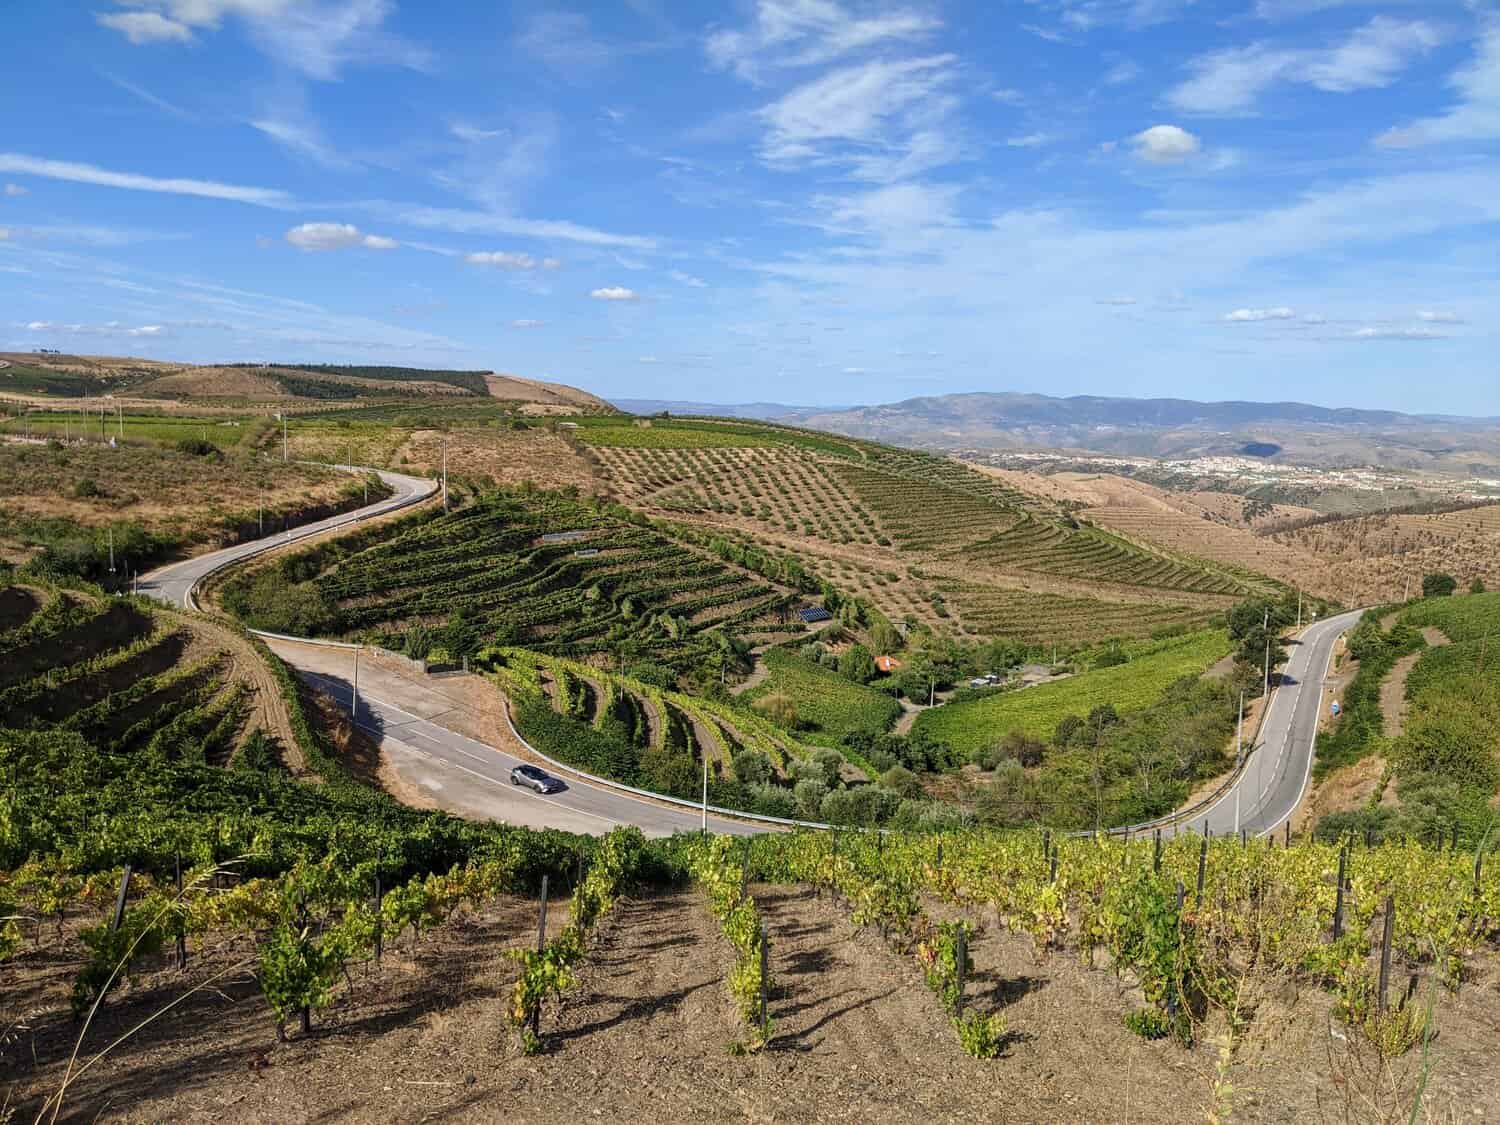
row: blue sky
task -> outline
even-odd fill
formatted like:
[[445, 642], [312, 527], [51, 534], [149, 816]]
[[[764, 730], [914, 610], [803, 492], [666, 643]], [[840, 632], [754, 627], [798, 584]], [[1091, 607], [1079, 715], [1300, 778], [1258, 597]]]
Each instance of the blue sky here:
[[560, 6], [372, 0], [12, 0], [5, 15], [10, 51], [0, 92], [0, 346], [188, 359], [403, 363], [491, 369], [572, 383], [609, 396], [835, 404], [978, 390], [1270, 399], [1500, 416], [1500, 5], [1490, 0], [1013, 0], [967, 3], [748, 0], [719, 4], [642, 0]]

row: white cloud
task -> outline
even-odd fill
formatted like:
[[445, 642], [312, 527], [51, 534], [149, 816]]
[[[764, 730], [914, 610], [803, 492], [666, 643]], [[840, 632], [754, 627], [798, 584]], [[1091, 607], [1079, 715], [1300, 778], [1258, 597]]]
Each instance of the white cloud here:
[[1201, 141], [1197, 136], [1178, 126], [1164, 124], [1151, 127], [1129, 138], [1134, 147], [1136, 157], [1154, 163], [1175, 163], [1186, 159], [1201, 151]]
[[1295, 311], [1290, 307], [1279, 307], [1258, 309], [1246, 308], [1238, 309], [1226, 315], [1224, 319], [1230, 322], [1241, 323], [1291, 320], [1296, 317]]
[[553, 69], [566, 73], [594, 70], [607, 64], [613, 56], [610, 46], [594, 36], [587, 16], [574, 12], [546, 11], [533, 14], [515, 41], [517, 46]]
[[287, 207], [291, 202], [290, 197], [285, 191], [182, 178], [159, 178], [113, 171], [87, 164], [59, 161], [12, 153], [0, 153], [0, 172], [13, 172], [72, 182], [132, 190], [219, 199], [275, 208]]
[[28, 189], [21, 185], [13, 183], [6, 183], [3, 190], [4, 194], [9, 197], [17, 197], [22, 196], [28, 193]]
[[7, 241], [10, 237], [9, 229], [4, 227], [0, 227], [0, 241]]
[[670, 270], [668, 276], [683, 285], [694, 288], [703, 288], [707, 287], [707, 282], [697, 277], [680, 270]]
[[1021, 105], [1027, 100], [1022, 91], [1012, 88], [998, 89], [990, 93], [993, 98], [1007, 105]]
[[794, 89], [759, 112], [768, 132], [761, 149], [764, 160], [779, 166], [842, 161], [851, 163], [861, 178], [883, 180], [905, 178], [956, 160], [960, 151], [946, 119], [957, 103], [943, 91], [953, 78], [954, 55], [944, 54], [899, 60], [877, 60], [837, 69]]
[[863, 16], [854, 15], [834, 0], [757, 0], [751, 24], [743, 29], [719, 29], [710, 33], [704, 45], [710, 61], [719, 68], [730, 69], [743, 78], [754, 80], [761, 69], [771, 67], [803, 67], [828, 62], [857, 50], [923, 38], [943, 26], [935, 16], [915, 8], [891, 9]]
[[105, 324], [95, 325], [76, 323], [56, 323], [48, 321], [32, 321], [22, 326], [26, 331], [88, 336], [122, 336], [132, 338], [151, 338], [166, 335], [166, 329], [161, 325], [147, 325], [135, 327], [112, 321]]
[[465, 260], [471, 264], [514, 270], [530, 270], [536, 268], [537, 262], [531, 255], [523, 252], [496, 251], [470, 253], [465, 255]]
[[656, 239], [643, 236], [615, 234], [564, 220], [529, 219], [498, 212], [421, 206], [383, 201], [377, 201], [358, 205], [389, 221], [429, 229], [439, 229], [461, 234], [490, 234], [642, 250], [656, 249]]
[[1451, 77], [1449, 83], [1459, 94], [1459, 103], [1446, 112], [1403, 127], [1390, 129], [1377, 138], [1377, 143], [1391, 147], [1408, 147], [1441, 142], [1480, 141], [1500, 139], [1500, 22], [1494, 22], [1482, 36], [1474, 58]]
[[1286, 48], [1257, 43], [1210, 53], [1191, 61], [1193, 76], [1167, 93], [1169, 103], [1186, 112], [1213, 114], [1232, 114], [1250, 111], [1263, 92], [1278, 82], [1307, 85], [1326, 92], [1340, 93], [1389, 86], [1409, 64], [1443, 42], [1439, 28], [1420, 20], [1402, 21], [1384, 15], [1375, 17], [1343, 41], [1324, 48]]
[[659, 362], [658, 357], [651, 355], [647, 355], [639, 357], [638, 362], [642, 364], [655, 364]]
[[395, 248], [398, 244], [395, 240], [384, 236], [363, 233], [356, 227], [350, 224], [326, 222], [308, 222], [286, 231], [285, 240], [302, 251], [329, 251], [361, 245], [371, 249], [385, 250]]
[[1142, 72], [1141, 67], [1132, 61], [1127, 60], [1116, 64], [1107, 71], [1102, 78], [1102, 82], [1107, 85], [1121, 85], [1131, 83], [1140, 76]]
[[1050, 143], [1055, 139], [1052, 134], [1041, 132], [1034, 132], [1029, 134], [1008, 138], [1005, 142], [1007, 146], [1017, 148], [1032, 148], [1041, 147]]
[[96, 14], [96, 20], [101, 25], [121, 33], [133, 44], [140, 45], [167, 41], [190, 42], [193, 38], [192, 29], [187, 25], [152, 11], [105, 13]]
[[516, 329], [526, 329], [540, 327], [544, 325], [544, 321], [537, 319], [515, 319], [510, 322], [510, 327]]
[[548, 270], [554, 270], [562, 268], [563, 263], [560, 259], [553, 257], [544, 257], [540, 263], [542, 268]]
[[317, 124], [310, 119], [296, 120], [262, 118], [248, 122], [251, 126], [291, 152], [307, 158], [324, 167], [341, 169], [353, 166], [353, 162], [335, 150], [326, 140]]
[[1423, 328], [1367, 327], [1356, 330], [1352, 335], [1353, 340], [1410, 340], [1415, 341], [1441, 339], [1445, 338], [1442, 333]]
[[628, 288], [617, 286], [595, 288], [589, 295], [594, 299], [610, 301], [634, 301], [639, 299], [639, 295], [634, 291]]
[[1418, 320], [1428, 323], [1455, 324], [1463, 324], [1464, 320], [1457, 314], [1449, 311], [1419, 310], [1416, 315]]
[[383, 64], [422, 68], [430, 63], [430, 53], [384, 31], [382, 26], [394, 6], [391, 0], [116, 0], [116, 6], [127, 10], [98, 14], [95, 19], [138, 45], [166, 42], [194, 43], [198, 33], [217, 31], [227, 16], [242, 20], [252, 42], [266, 55], [315, 79], [332, 80], [346, 63]]
[[847, 367], [844, 367], [842, 373], [848, 375], [861, 375], [867, 373], [867, 369], [862, 367], [851, 366]]
[[1097, 300], [1097, 304], [1122, 307], [1133, 306], [1138, 303], [1136, 298], [1127, 296], [1117, 296]]
[[886, 234], [954, 225], [956, 221], [955, 208], [961, 189], [954, 185], [937, 185], [917, 183], [901, 183], [882, 187], [863, 193], [828, 201], [830, 218], [836, 226]]

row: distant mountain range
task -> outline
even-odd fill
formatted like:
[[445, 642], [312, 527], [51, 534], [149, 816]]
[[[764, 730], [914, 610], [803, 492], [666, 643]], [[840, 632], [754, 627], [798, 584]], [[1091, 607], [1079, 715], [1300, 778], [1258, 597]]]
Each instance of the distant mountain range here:
[[1217, 402], [1090, 396], [1059, 397], [1012, 393], [966, 393], [915, 398], [882, 406], [804, 407], [770, 403], [728, 405], [656, 400], [621, 400], [616, 405], [635, 413], [704, 414], [778, 421], [905, 445], [947, 450], [1060, 449], [1170, 458], [1216, 455], [1246, 455], [1305, 464], [1382, 466], [1487, 474], [1500, 469], [1500, 419], [1404, 414], [1391, 411], [1323, 407], [1302, 403]]

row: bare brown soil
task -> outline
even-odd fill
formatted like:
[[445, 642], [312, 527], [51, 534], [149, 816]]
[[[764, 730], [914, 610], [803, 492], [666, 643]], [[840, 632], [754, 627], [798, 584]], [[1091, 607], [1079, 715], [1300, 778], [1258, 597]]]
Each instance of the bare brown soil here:
[[258, 400], [292, 398], [278, 381], [256, 370], [228, 367], [184, 367], [158, 376], [141, 388], [142, 392], [170, 397], [221, 397]]
[[[696, 890], [668, 890], [622, 899], [600, 925], [573, 990], [543, 1008], [543, 1056], [524, 1057], [504, 1015], [515, 969], [502, 951], [536, 941], [536, 902], [503, 896], [414, 940], [407, 933], [388, 943], [383, 965], [355, 965], [310, 1034], [277, 1043], [274, 1022], [254, 980], [252, 939], [219, 936], [193, 943], [185, 974], [157, 959], [112, 994], [84, 1038], [81, 1060], [174, 1000], [180, 1005], [126, 1040], [74, 1082], [59, 1120], [268, 1122], [342, 1120], [890, 1122], [1199, 1122], [1211, 1105], [1218, 1053], [1207, 1039], [1194, 1049], [1139, 1039], [1122, 1022], [1142, 999], [1130, 981], [1064, 952], [1037, 959], [1029, 942], [982, 916], [965, 997], [970, 1008], [1004, 1014], [1009, 1029], [1000, 1059], [967, 1058], [911, 956], [888, 949], [874, 931], [856, 932], [845, 908], [802, 887], [751, 885], [771, 939], [773, 1039], [756, 1054], [730, 1051], [746, 1034], [723, 983], [733, 955]], [[1420, 1050], [1386, 1065], [1332, 1017], [1327, 993], [1270, 980], [1254, 986], [1254, 1016], [1221, 1075], [1232, 1087], [1233, 1121], [1405, 1122], [1416, 1097]], [[80, 1029], [66, 1012], [66, 993], [78, 967], [77, 919], [0, 969], [8, 1010], [0, 1066], [17, 1120], [30, 1120], [57, 1082]], [[1500, 1006], [1495, 959], [1485, 955], [1458, 994], [1437, 996], [1437, 1029], [1420, 1121], [1490, 1120], [1500, 1109], [1491, 1066]], [[566, 922], [567, 905], [555, 899], [548, 915], [550, 937]]]
[[503, 400], [528, 402], [543, 405], [562, 405], [592, 411], [613, 411], [613, 407], [601, 398], [576, 388], [562, 384], [540, 381], [507, 374], [486, 374], [485, 379], [490, 397]]
[[[1419, 649], [1397, 661], [1380, 686], [1380, 703], [1384, 724], [1384, 733], [1391, 737], [1398, 737], [1402, 732], [1407, 711], [1406, 682], [1412, 669], [1424, 654], [1425, 649]], [[1450, 644], [1449, 638], [1437, 628], [1429, 626], [1423, 629], [1422, 633], [1428, 647], [1440, 647]]]
[[[603, 486], [592, 464], [557, 435], [542, 429], [465, 429], [446, 434], [449, 472], [469, 477], [488, 477], [501, 484], [516, 485], [526, 481], [548, 489], [574, 486], [587, 493], [598, 493]], [[443, 434], [433, 430], [418, 430], [408, 433], [390, 463], [393, 467], [407, 467], [435, 472], [441, 468]]]

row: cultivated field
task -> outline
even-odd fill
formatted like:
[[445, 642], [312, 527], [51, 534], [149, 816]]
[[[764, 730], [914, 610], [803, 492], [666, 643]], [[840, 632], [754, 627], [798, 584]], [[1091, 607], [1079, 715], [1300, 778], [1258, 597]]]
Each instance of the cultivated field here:
[[1062, 718], [1071, 715], [1085, 718], [1094, 707], [1108, 704], [1123, 714], [1155, 703], [1170, 684], [1182, 677], [1200, 675], [1231, 651], [1229, 641], [1223, 632], [1211, 630], [1161, 642], [1157, 652], [1136, 657], [1125, 664], [1084, 673], [1058, 682], [993, 694], [977, 700], [953, 703], [920, 714], [915, 728], [950, 743], [965, 758], [997, 742], [1003, 736], [1015, 730], [1042, 739], [1050, 738]]

